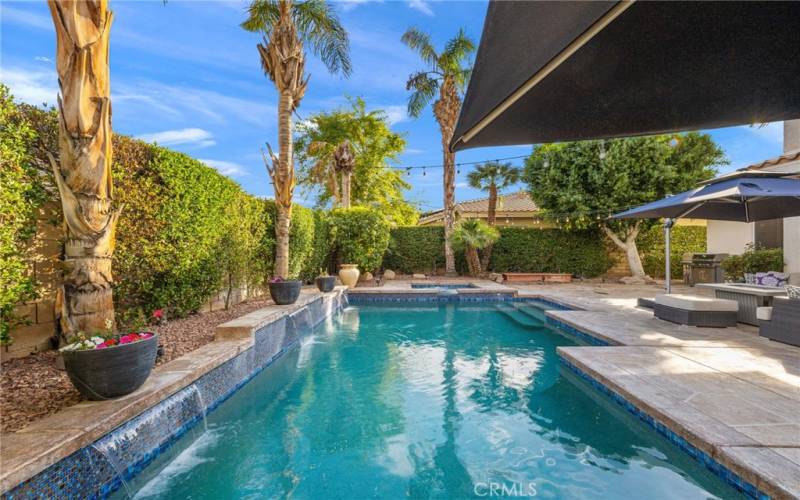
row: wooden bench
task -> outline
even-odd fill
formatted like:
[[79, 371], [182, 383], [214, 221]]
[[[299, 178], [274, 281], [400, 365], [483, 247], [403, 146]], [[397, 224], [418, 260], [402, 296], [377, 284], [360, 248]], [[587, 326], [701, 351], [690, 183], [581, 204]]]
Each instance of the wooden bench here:
[[503, 273], [502, 275], [505, 282], [514, 283], [512, 282], [521, 283], [549, 282], [558, 283], [570, 283], [573, 275], [565, 273]]

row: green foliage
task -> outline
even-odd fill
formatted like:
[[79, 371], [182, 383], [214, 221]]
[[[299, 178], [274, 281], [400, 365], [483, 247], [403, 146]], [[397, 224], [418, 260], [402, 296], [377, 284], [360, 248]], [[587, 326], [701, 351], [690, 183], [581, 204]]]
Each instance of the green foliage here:
[[722, 262], [722, 267], [727, 280], [739, 282], [744, 280], [744, 273], [751, 273], [766, 272], [773, 271], [782, 272], [785, 264], [782, 249], [765, 249], [750, 245], [743, 254], [730, 256]]
[[480, 250], [496, 242], [500, 236], [499, 231], [485, 222], [479, 219], [464, 219], [455, 225], [452, 237], [453, 248], [457, 250], [463, 250], [471, 248]]
[[[684, 274], [680, 263], [684, 253], [702, 253], [706, 251], [706, 226], [687, 226], [677, 225], [672, 228], [671, 235], [671, 274], [673, 279], [680, 279]], [[637, 244], [645, 271], [650, 276], [656, 278], [664, 278], [665, 270], [665, 251], [664, 228], [660, 226], [654, 226], [640, 234], [637, 239]]]
[[361, 272], [371, 272], [376, 270], [380, 267], [389, 242], [390, 224], [379, 210], [365, 207], [356, 207], [348, 209], [335, 209], [330, 212], [330, 230], [331, 238], [335, 243], [335, 252], [338, 264], [347, 263], [357, 264]]
[[359, 98], [351, 101], [351, 108], [319, 113], [311, 116], [306, 124], [298, 124], [298, 136], [295, 147], [300, 164], [299, 185], [317, 192], [317, 206], [327, 206], [334, 196], [334, 190], [341, 192], [339, 175], [335, 170], [333, 162], [333, 152], [339, 144], [349, 140], [355, 160], [351, 181], [351, 204], [355, 206], [371, 206], [379, 208], [393, 224], [412, 224], [416, 222], [417, 209], [404, 199], [403, 192], [411, 187], [404, 179], [402, 171], [391, 167], [405, 148], [405, 140], [401, 135], [391, 131], [386, 113], [381, 110], [367, 112], [365, 100]]
[[333, 245], [331, 240], [329, 216], [327, 212], [320, 210], [313, 210], [314, 221], [312, 251], [301, 271], [300, 278], [307, 282], [311, 281], [319, 275], [320, 271], [324, 273], [332, 271], [331, 266], [331, 255], [333, 251]]
[[[283, 278], [299, 278], [307, 266], [307, 262], [313, 253], [314, 232], [315, 228], [314, 211], [308, 208], [294, 204], [292, 210], [289, 245], [289, 276]], [[270, 225], [266, 233], [263, 237], [263, 247], [268, 248], [274, 248], [275, 244], [274, 223], [277, 219], [277, 208], [274, 200], [263, 200]], [[274, 252], [270, 252], [267, 258], [266, 266], [267, 276], [272, 276], [274, 269]]]
[[0, 284], [0, 344], [10, 344], [9, 330], [21, 321], [12, 313], [18, 303], [35, 299], [37, 295], [36, 287], [25, 258], [26, 248], [35, 232], [37, 211], [46, 199], [43, 183], [31, 159], [33, 148], [37, 138], [37, 134], [25, 116], [21, 114], [6, 86], [0, 84], [0, 166]]
[[446, 80], [452, 81], [457, 91], [461, 91], [465, 88], [471, 72], [471, 64], [469, 60], [475, 49], [475, 44], [463, 29], [459, 29], [458, 33], [445, 44], [443, 50], [437, 52], [432, 43], [430, 35], [412, 26], [401, 36], [401, 41], [412, 50], [418, 54], [427, 67], [425, 70], [415, 72], [409, 78], [406, 84], [406, 89], [412, 91], [408, 103], [408, 114], [413, 117], [419, 117], [423, 109], [436, 97], [436, 93]]
[[445, 265], [444, 254], [444, 228], [440, 226], [402, 226], [392, 229], [390, 241], [384, 261], [384, 268], [405, 274], [422, 273], [428, 273]]
[[[554, 229], [499, 227], [500, 239], [494, 244], [489, 270], [497, 272], [564, 272], [587, 277], [598, 276], [607, 271], [613, 264], [602, 238], [596, 231], [566, 231]], [[397, 227], [391, 231], [391, 243], [384, 262], [384, 267], [403, 273], [423, 272], [430, 273], [433, 266], [440, 268], [444, 266], [443, 244], [444, 238], [442, 227], [426, 226]], [[462, 256], [459, 252], [457, 259], [459, 269], [466, 269]]]
[[630, 207], [659, 199], [694, 187], [698, 181], [711, 177], [716, 173], [715, 166], [727, 163], [721, 150], [708, 134], [693, 133], [671, 136], [666, 135], [542, 145], [535, 147], [530, 157], [526, 160], [523, 180], [528, 184], [532, 198], [543, 210], [543, 215], [558, 219], [563, 227], [579, 229], [590, 228], [605, 224], [622, 236], [637, 222], [625, 221], [606, 221], [606, 217]]

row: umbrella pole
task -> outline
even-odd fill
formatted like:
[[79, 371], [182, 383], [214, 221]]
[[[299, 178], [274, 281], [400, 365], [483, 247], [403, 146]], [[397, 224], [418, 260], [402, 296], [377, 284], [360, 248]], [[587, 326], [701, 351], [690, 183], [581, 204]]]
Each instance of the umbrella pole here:
[[671, 294], [671, 229], [674, 224], [674, 219], [669, 218], [664, 221], [665, 243], [665, 288], [666, 294]]

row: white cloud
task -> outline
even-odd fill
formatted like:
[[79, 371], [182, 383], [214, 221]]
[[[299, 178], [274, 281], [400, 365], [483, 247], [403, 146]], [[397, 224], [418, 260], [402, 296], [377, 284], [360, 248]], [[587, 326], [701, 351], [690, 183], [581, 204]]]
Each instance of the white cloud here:
[[137, 138], [147, 142], [155, 142], [161, 145], [166, 146], [184, 144], [188, 144], [200, 147], [212, 146], [216, 144], [211, 133], [205, 130], [197, 128], [183, 128], [185, 129], [168, 130], [160, 132], [139, 135]]
[[56, 72], [54, 70], [46, 71], [32, 71], [15, 68], [0, 67], [0, 80], [9, 87], [13, 96], [18, 100], [34, 105], [42, 105], [43, 103], [54, 104], [57, 102], [57, 96], [58, 92]]
[[386, 115], [389, 125], [393, 125], [402, 122], [407, 121], [409, 118], [407, 114], [407, 107], [404, 105], [391, 105], [387, 106], [383, 106], [382, 108]]
[[412, 148], [408, 148], [404, 150], [404, 153], [409, 154], [421, 154], [425, 152], [426, 151], [422, 149]]
[[783, 140], [783, 122], [773, 122], [765, 124], [758, 124], [749, 126], [748, 130], [752, 133], [768, 141], [776, 143], [782, 144]]
[[33, 59], [36, 61], [51, 64], [55, 63], [54, 62], [52, 59], [44, 56], [37, 56]]
[[429, 4], [424, 0], [408, 0], [408, 4], [410, 8], [414, 9], [432, 18], [435, 15]]
[[379, 0], [342, 0], [337, 2], [341, 7], [342, 10], [346, 12], [352, 10], [357, 7], [364, 4], [368, 3], [372, 1], [381, 1]]
[[6, 22], [14, 24], [38, 29], [53, 30], [53, 24], [52, 19], [48, 16], [43, 15], [23, 9], [12, 7], [7, 3], [0, 5], [0, 11], [4, 23]]
[[247, 170], [242, 165], [232, 162], [220, 160], [208, 159], [200, 159], [198, 160], [214, 168], [222, 174], [231, 177], [242, 177], [248, 175]]

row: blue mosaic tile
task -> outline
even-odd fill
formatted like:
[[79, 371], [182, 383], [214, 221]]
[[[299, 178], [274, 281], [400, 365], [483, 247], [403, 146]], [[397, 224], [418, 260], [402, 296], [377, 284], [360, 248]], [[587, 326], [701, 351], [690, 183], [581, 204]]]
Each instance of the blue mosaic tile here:
[[631, 414], [646, 424], [712, 472], [725, 482], [749, 497], [761, 500], [768, 500], [770, 496], [742, 478], [706, 453], [690, 443], [684, 438], [673, 431], [668, 427], [630, 402], [626, 398], [600, 382], [564, 357], [559, 355], [560, 363], [598, 391], [604, 394]]
[[272, 362], [297, 344], [301, 336], [327, 317], [339, 311], [347, 302], [337, 297], [314, 300], [287, 320], [283, 318], [263, 327], [255, 332], [254, 346], [205, 374], [194, 382], [82, 449], [65, 458], [4, 494], [3, 498], [11, 499], [56, 498], [106, 498], [122, 486], [122, 482], [134, 477], [182, 436], [201, 421], [203, 417], [218, 406]]
[[576, 328], [555, 318], [547, 316], [547, 324], [580, 339], [588, 344], [596, 346], [608, 346], [613, 345], [608, 342]]

